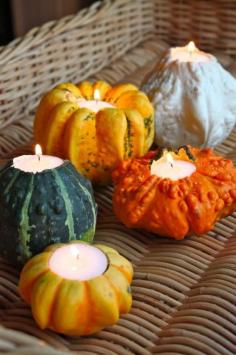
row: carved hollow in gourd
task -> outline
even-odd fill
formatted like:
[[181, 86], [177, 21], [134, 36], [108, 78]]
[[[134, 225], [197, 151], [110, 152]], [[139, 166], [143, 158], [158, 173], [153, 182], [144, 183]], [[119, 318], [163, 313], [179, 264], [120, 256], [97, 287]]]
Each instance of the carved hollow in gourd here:
[[65, 161], [62, 165], [54, 169], [46, 170], [35, 174], [22, 171], [13, 167], [12, 162], [0, 171], [0, 244], [0, 254], [14, 264], [21, 265], [32, 256], [40, 252], [47, 246], [54, 243], [63, 242], [75, 239], [80, 239], [86, 241], [91, 242], [95, 233], [97, 206], [94, 199], [93, 192], [90, 181], [77, 172], [73, 165], [69, 161]]
[[[41, 145], [45, 154], [58, 156], [69, 159], [81, 173], [95, 183], [107, 183], [111, 178], [111, 171], [117, 163], [129, 157], [142, 156], [147, 152], [153, 142], [154, 136], [154, 120], [153, 108], [146, 95], [135, 86], [131, 84], [119, 84], [113, 87], [103, 81], [92, 83], [84, 81], [76, 85], [69, 83], [64, 83], [57, 86], [46, 94], [42, 99], [38, 107], [34, 124], [34, 131], [35, 141]], [[104, 108], [96, 113], [89, 109], [80, 107], [79, 99], [94, 100], [94, 90], [99, 90], [101, 100], [112, 104], [115, 108]]]
[[[113, 178], [115, 185], [113, 200], [114, 211], [120, 220], [129, 228], [142, 228], [162, 236], [166, 236], [176, 239], [181, 239], [194, 233], [199, 235], [207, 232], [212, 229], [216, 221], [236, 210], [236, 170], [233, 165], [232, 161], [223, 158], [214, 154], [212, 150], [207, 148], [201, 150], [196, 148], [189, 147], [191, 153], [195, 158], [195, 162], [191, 161], [196, 165], [196, 172], [189, 177], [173, 181], [169, 179], [162, 179], [150, 173], [150, 163], [158, 152], [150, 152], [144, 158], [130, 159], [123, 162], [113, 171]], [[175, 159], [190, 161], [186, 153], [182, 149], [178, 157], [176, 154]]]
[[52, 272], [49, 267], [49, 260], [55, 250], [64, 244], [56, 244], [47, 248], [44, 252], [33, 257], [24, 267], [20, 275], [19, 288], [21, 297], [31, 306], [33, 315], [41, 329], [49, 328], [57, 332], [68, 335], [84, 336], [95, 333], [107, 326], [115, 324], [118, 320], [120, 315], [130, 311], [132, 300], [130, 285], [133, 275], [133, 271], [132, 264], [115, 250], [104, 245], [97, 244], [93, 245], [105, 253], [109, 261], [107, 270], [101, 275], [86, 281], [68, 280]]
[[201, 147], [212, 147], [223, 141], [230, 133], [234, 127], [236, 122], [236, 81], [234, 77], [224, 69], [214, 56], [207, 54], [209, 60], [205, 62], [181, 62], [171, 58], [171, 48], [164, 55], [156, 65], [152, 71], [147, 75], [142, 84], [141, 89], [146, 93], [153, 105], [155, 110], [155, 141], [158, 146], [176, 148], [184, 144]]

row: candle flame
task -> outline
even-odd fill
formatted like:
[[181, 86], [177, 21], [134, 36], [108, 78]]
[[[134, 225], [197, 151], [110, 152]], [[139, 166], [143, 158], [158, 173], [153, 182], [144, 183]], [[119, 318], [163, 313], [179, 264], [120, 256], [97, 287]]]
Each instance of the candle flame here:
[[195, 43], [192, 41], [190, 41], [187, 46], [187, 49], [190, 55], [194, 54], [193, 53], [196, 49]]
[[42, 149], [40, 145], [38, 144], [36, 144], [35, 147], [35, 154], [39, 156], [42, 155]]
[[167, 153], [166, 155], [166, 159], [169, 164], [170, 162], [171, 167], [173, 167], [173, 162], [174, 160], [171, 154], [172, 153]]
[[94, 99], [96, 100], [100, 100], [100, 93], [99, 89], [95, 89], [94, 92]]
[[79, 253], [78, 249], [74, 246], [72, 245], [70, 249], [71, 249], [71, 252], [72, 256], [76, 258], [77, 259], [79, 259]]

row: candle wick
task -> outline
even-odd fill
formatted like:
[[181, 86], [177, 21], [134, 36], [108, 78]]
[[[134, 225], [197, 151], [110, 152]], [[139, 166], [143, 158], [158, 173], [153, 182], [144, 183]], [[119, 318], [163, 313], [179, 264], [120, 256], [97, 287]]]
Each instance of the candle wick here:
[[77, 254], [76, 257], [77, 260], [79, 260], [79, 254]]
[[173, 167], [173, 163], [170, 163], [171, 167], [172, 169]]
[[41, 159], [40, 157], [40, 154], [38, 154], [37, 156], [38, 158], [39, 163]]

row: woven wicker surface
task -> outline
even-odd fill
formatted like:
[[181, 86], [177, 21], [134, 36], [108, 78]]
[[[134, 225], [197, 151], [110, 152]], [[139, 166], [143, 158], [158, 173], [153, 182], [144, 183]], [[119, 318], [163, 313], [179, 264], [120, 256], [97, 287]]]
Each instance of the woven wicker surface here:
[[[150, 234], [125, 228], [113, 215], [111, 202], [112, 186], [96, 190], [96, 199], [99, 205], [99, 214], [96, 240], [115, 248], [135, 264], [135, 273], [132, 288], [134, 301], [131, 313], [122, 317], [118, 324], [95, 335], [85, 338], [72, 338], [64, 337], [48, 331], [41, 331], [33, 321], [30, 310], [19, 298], [17, 288], [18, 274], [15, 269], [2, 260], [0, 264], [0, 302], [1, 308], [0, 317], [2, 325], [22, 332], [22, 338], [18, 337], [18, 343], [15, 339], [15, 333], [3, 337], [2, 351], [21, 354], [19, 346], [14, 351], [14, 344], [19, 344], [23, 350], [35, 344], [28, 343], [24, 333], [32, 335], [63, 352], [74, 351], [80, 354], [147, 354], [151, 353], [170, 354], [236, 354], [236, 308], [235, 304], [236, 286], [235, 280], [236, 260], [236, 241], [235, 237], [236, 216], [230, 216], [218, 223], [213, 231], [201, 237], [194, 236], [183, 241], [179, 242], [162, 238], [157, 238]], [[138, 84], [154, 62], [159, 49], [163, 50], [166, 46], [161, 43], [146, 42], [137, 49], [132, 50], [126, 58], [118, 61], [98, 74], [97, 77], [106, 79], [112, 82], [120, 80], [125, 74], [127, 79]], [[224, 143], [217, 147], [217, 152], [236, 159], [236, 130]], [[46, 347], [45, 354], [51, 354]], [[29, 145], [24, 149], [29, 152]]]
[[[99, 214], [96, 239], [115, 248], [135, 264], [135, 274], [132, 286], [133, 306], [130, 314], [123, 316], [117, 324], [93, 336], [82, 338], [70, 338], [39, 329], [32, 318], [30, 310], [18, 297], [18, 271], [4, 261], [0, 259], [0, 324], [0, 353], [15, 354], [66, 354], [70, 353], [87, 354], [162, 354], [169, 355], [236, 354], [236, 308], [235, 304], [236, 286], [235, 280], [236, 266], [236, 215], [232, 215], [217, 223], [213, 231], [201, 237], [194, 236], [180, 242], [156, 237], [145, 232], [128, 230], [113, 216], [111, 202], [112, 186], [96, 190], [96, 198], [99, 205]], [[59, 81], [68, 80], [77, 81], [89, 76], [107, 80], [111, 83], [125, 80], [139, 84], [144, 76], [151, 68], [158, 56], [168, 46], [152, 36], [156, 32], [169, 43], [182, 43], [191, 38], [199, 39], [202, 44], [219, 53], [220, 59], [224, 65], [236, 69], [233, 61], [226, 53], [236, 54], [233, 16], [236, 12], [235, 1], [169, 1], [165, 0], [137, 1], [118, 0], [114, 2], [104, 1], [104, 6], [95, 5], [89, 10], [31, 31], [25, 38], [17, 40], [8, 46], [0, 49], [0, 110], [1, 116], [0, 154], [5, 158], [14, 155], [11, 150], [32, 138], [32, 119], [35, 106], [43, 92]], [[236, 130], [216, 151], [236, 161]], [[29, 152], [30, 147], [20, 148], [17, 153]], [[58, 42], [65, 46], [58, 52]], [[187, 19], [190, 13], [192, 20]]]
[[[55, 84], [64, 81], [77, 82], [94, 74], [116, 59], [120, 57], [130, 49], [137, 47], [140, 43], [149, 39], [155, 34], [161, 39], [171, 45], [184, 45], [188, 41], [194, 39], [202, 48], [215, 52], [222, 51], [236, 57], [236, 26], [235, 22], [236, 12], [236, 0], [218, 0], [212, 1], [194, 0], [104, 0], [88, 9], [84, 9], [75, 16], [69, 16], [57, 21], [51, 21], [39, 28], [32, 29], [25, 37], [17, 39], [8, 45], [0, 48], [0, 156], [4, 156], [14, 148], [28, 141], [32, 135], [32, 125], [35, 108], [42, 94]], [[132, 63], [127, 62], [128, 67], [132, 70]], [[235, 65], [233, 69], [236, 72]]]
[[23, 39], [18, 39], [7, 46], [0, 48], [0, 129], [1, 133], [0, 140], [0, 155], [3, 156], [13, 148], [29, 140], [32, 135], [32, 125], [35, 108], [42, 94], [57, 83], [65, 81], [77, 82], [89, 77], [143, 41], [152, 37], [154, 32], [153, 15], [153, 3], [148, 1], [104, 1], [103, 5], [96, 3], [89, 10], [85, 9], [74, 16], [69, 16], [59, 21], [50, 22], [39, 28], [32, 29]]
[[59, 350], [56, 350], [51, 347], [47, 346], [45, 342], [28, 335], [21, 332], [6, 329], [0, 326], [0, 353], [6, 353], [6, 351], [8, 355], [14, 354], [23, 355], [29, 354], [30, 355], [55, 355], [66, 354], [66, 352], [61, 353]]
[[183, 45], [183, 43], [193, 40], [197, 42], [201, 48], [211, 51], [223, 51], [228, 54], [236, 56], [236, 25], [235, 21], [236, 15], [236, 2], [232, 0], [154, 0], [155, 10], [155, 23], [157, 31], [161, 38], [172, 45]]

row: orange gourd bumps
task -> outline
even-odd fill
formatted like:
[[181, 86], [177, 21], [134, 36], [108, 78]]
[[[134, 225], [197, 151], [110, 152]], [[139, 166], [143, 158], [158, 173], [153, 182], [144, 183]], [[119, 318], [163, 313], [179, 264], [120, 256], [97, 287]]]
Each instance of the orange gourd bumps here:
[[[216, 221], [236, 210], [236, 170], [233, 165], [232, 161], [223, 158], [214, 154], [211, 149], [206, 149], [200, 150], [196, 148], [189, 147], [190, 152], [195, 157], [196, 172], [189, 177], [173, 181], [169, 179], [164, 179], [150, 173], [150, 167], [152, 160], [155, 156], [157, 152], [151, 152], [142, 158], [130, 159], [125, 161], [118, 166], [113, 173], [113, 178], [115, 185], [115, 189], [113, 197], [113, 202], [114, 210], [119, 219], [128, 227], [133, 228], [142, 228], [162, 236], [166, 236], [176, 239], [181, 239], [194, 233], [198, 234], [202, 234], [212, 229]], [[189, 160], [189, 159], [182, 149], [175, 155], [175, 159]]]

